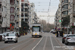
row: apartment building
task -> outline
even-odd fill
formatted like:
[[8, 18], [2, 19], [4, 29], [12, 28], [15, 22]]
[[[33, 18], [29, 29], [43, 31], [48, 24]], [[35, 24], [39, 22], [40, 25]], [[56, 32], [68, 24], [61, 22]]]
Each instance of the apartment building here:
[[9, 21], [7, 21], [9, 24], [8, 23], [10, 31], [19, 31], [19, 0], [7, 0], [7, 10], [8, 14], [7, 15], [7, 20]]
[[2, 30], [2, 0], [0, 0], [0, 33]]
[[20, 28], [21, 26], [21, 21], [25, 21], [28, 25], [29, 23], [29, 1], [27, 0], [20, 0], [20, 6], [19, 4], [20, 8], [19, 6], [20, 10], [19, 23], [20, 21], [19, 26]]
[[33, 21], [34, 17], [34, 7], [35, 7], [34, 3], [30, 3], [30, 22], [31, 24], [34, 23], [34, 19]]
[[60, 30], [61, 30], [61, 4], [59, 4], [58, 8], [55, 15], [55, 29]]
[[0, 0], [0, 30], [1, 32], [10, 31], [15, 31], [19, 30], [19, 0]]
[[[66, 26], [65, 27], [66, 29], [68, 27], [68, 28], [72, 28], [72, 32], [73, 31], [75, 30], [75, 0], [60, 0], [61, 10], [60, 9], [61, 17], [61, 21], [62, 23], [63, 18], [67, 16], [70, 16], [70, 22], [68, 26]], [[61, 28], [65, 28], [64, 27], [62, 27], [61, 25]], [[57, 21], [56, 23], [58, 23]], [[58, 9], [59, 9], [59, 8], [58, 7]], [[58, 10], [57, 9], [57, 11], [58, 11]], [[56, 14], [56, 16], [57, 16], [57, 15]]]
[[37, 23], [38, 21], [37, 15], [35, 11], [34, 12], [35, 7], [34, 3], [30, 3], [29, 9], [30, 13], [29, 24], [30, 28], [33, 23]]

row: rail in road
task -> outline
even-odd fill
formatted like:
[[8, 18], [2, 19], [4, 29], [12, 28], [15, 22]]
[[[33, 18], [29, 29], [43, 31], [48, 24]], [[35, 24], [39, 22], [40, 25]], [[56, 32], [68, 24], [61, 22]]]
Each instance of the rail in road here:
[[[74, 50], [74, 48], [70, 48], [71, 46], [67, 47], [67, 46], [61, 43], [61, 40], [59, 38], [56, 38], [54, 34], [51, 34], [51, 33], [43, 33], [42, 38], [33, 38], [31, 37], [31, 34], [19, 38], [19, 42], [18, 43], [12, 43], [12, 44], [10, 43], [5, 44], [6, 43], [0, 42], [1, 45], [0, 46], [5, 46], [5, 47], [0, 47], [0, 50]], [[73, 46], [74, 47], [75, 45]], [[2, 44], [1, 43], [2, 43]], [[11, 44], [11, 45], [10, 45]], [[69, 48], [69, 49], [68, 49]]]

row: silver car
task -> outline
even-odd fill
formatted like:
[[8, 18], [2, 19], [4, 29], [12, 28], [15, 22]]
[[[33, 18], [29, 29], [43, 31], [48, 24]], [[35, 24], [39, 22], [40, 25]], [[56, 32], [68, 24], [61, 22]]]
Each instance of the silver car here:
[[65, 40], [68, 35], [69, 34], [64, 34], [63, 38], [62, 39], [62, 43], [65, 43]]
[[12, 32], [4, 32], [3, 35], [4, 36], [3, 40], [5, 40], [6, 35]]
[[75, 43], [75, 35], [73, 33], [72, 35], [68, 35], [65, 40], [65, 44], [68, 45], [70, 43]]
[[16, 34], [12, 33], [11, 34], [7, 34], [5, 38], [5, 42], [4, 40], [5, 43], [12, 41], [16, 43], [18, 42], [18, 38]]

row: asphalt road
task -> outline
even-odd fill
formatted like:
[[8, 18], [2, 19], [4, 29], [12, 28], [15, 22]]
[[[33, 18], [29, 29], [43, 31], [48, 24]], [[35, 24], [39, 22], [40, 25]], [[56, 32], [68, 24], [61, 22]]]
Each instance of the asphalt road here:
[[1, 41], [0, 44], [0, 50], [75, 50], [74, 48], [75, 44], [71, 44], [67, 46], [64, 44], [62, 44], [61, 39], [61, 37], [57, 37], [59, 38], [55, 37], [55, 35], [51, 33], [42, 33], [42, 38], [32, 38], [31, 35], [32, 34], [30, 34], [23, 36], [19, 37], [18, 39], [18, 43], [12, 43], [14, 42], [6, 43], [5, 45], [4, 41]]

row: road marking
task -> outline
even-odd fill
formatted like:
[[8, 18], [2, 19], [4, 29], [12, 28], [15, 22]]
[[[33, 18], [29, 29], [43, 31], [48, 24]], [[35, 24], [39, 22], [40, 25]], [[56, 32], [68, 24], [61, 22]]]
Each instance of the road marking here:
[[46, 45], [47, 41], [47, 36], [45, 42], [43, 49], [44, 50], [45, 50]]
[[50, 39], [52, 47], [53, 50], [55, 50], [53, 46], [53, 44], [52, 39], [50, 34]]
[[34, 50], [37, 46], [42, 40], [44, 38], [41, 38], [39, 42], [31, 49]]
[[[21, 44], [16, 46], [9, 50], [12, 50], [24, 44], [24, 43]], [[32, 39], [28, 41], [26, 41], [28, 42], [32, 40]], [[25, 42], [25, 43], [26, 43], [26, 42]]]

